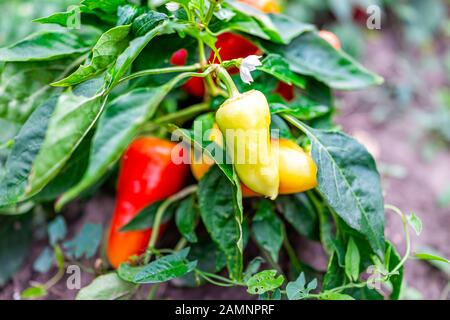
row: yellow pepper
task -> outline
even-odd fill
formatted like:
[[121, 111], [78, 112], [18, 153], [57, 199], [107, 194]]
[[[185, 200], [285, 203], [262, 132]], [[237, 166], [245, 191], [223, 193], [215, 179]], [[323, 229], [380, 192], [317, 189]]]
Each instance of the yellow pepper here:
[[279, 139], [279, 171], [280, 177], [279, 194], [290, 194], [302, 192], [315, 188], [317, 185], [317, 167], [310, 154], [306, 153], [302, 148], [292, 141], [284, 139]]
[[[317, 167], [309, 153], [305, 152], [302, 148], [292, 141], [284, 139], [278, 139], [279, 171], [279, 194], [292, 194], [306, 191], [317, 187]], [[191, 169], [192, 173], [197, 180], [201, 179], [211, 167], [211, 161], [207, 161], [204, 155], [203, 161], [191, 162]], [[251, 190], [241, 183], [243, 197], [251, 197], [260, 196], [259, 194]], [[211, 136], [211, 140], [222, 146], [222, 138], [215, 134]]]
[[274, 199], [278, 196], [279, 178], [278, 159], [272, 151], [270, 136], [270, 110], [264, 94], [256, 90], [252, 90], [243, 94], [239, 94], [225, 101], [216, 114], [216, 121], [221, 131], [225, 138], [227, 149], [231, 156], [237, 174], [242, 182], [252, 190], [269, 198]]

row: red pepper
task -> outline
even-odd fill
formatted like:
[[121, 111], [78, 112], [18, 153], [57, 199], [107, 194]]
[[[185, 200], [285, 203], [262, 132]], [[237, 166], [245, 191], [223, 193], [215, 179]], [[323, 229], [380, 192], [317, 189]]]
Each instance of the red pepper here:
[[[144, 252], [148, 243], [152, 230], [134, 231], [121, 232], [120, 229], [133, 219], [141, 210], [153, 203], [165, 199], [181, 190], [189, 173], [189, 165], [183, 164], [174, 164], [171, 159], [171, 154], [176, 144], [169, 141], [151, 137], [142, 137], [136, 139], [130, 144], [122, 159], [118, 182], [116, 205], [110, 229], [107, 250], [107, 256], [112, 266], [116, 268], [123, 262], [127, 261], [131, 256], [140, 254]], [[162, 231], [165, 225], [161, 225]]]
[[[219, 35], [215, 44], [216, 47], [219, 51], [220, 56], [223, 61], [241, 58], [244, 58], [250, 55], [254, 55], [260, 53], [260, 51], [258, 47], [250, 41], [244, 37], [230, 32], [227, 32]], [[214, 52], [211, 52], [209, 60], [212, 63], [218, 63], [220, 62], [215, 56]], [[231, 71], [236, 74], [237, 70], [236, 69]]]
[[280, 81], [277, 86], [276, 90], [274, 91], [277, 93], [281, 96], [287, 101], [291, 101], [293, 100], [295, 95], [294, 90], [294, 86], [292, 85], [290, 85]]
[[[204, 96], [205, 92], [205, 87], [203, 79], [197, 77], [193, 77], [187, 81], [183, 86], [185, 91], [192, 96], [200, 98]], [[172, 65], [181, 66], [185, 65], [188, 57], [188, 51], [184, 48], [175, 52], [172, 56], [170, 62]]]

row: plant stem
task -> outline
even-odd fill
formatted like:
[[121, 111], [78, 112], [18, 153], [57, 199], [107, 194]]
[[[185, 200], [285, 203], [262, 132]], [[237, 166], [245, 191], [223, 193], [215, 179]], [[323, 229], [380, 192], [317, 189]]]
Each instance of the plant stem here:
[[209, 25], [210, 22], [213, 16], [215, 9], [217, 5], [217, 1], [213, 0], [210, 0], [209, 2], [210, 4], [206, 17], [204, 21], [204, 23], [206, 26]]
[[196, 272], [197, 274], [198, 275], [204, 279], [212, 284], [223, 287], [233, 287], [234, 285], [235, 284], [221, 283], [210, 278], [201, 272]]
[[287, 236], [287, 234], [284, 225], [282, 229], [283, 233], [283, 245], [295, 270], [297, 274], [301, 273], [302, 271], [302, 267], [300, 262], [297, 257], [295, 252], [291, 245]]
[[160, 286], [159, 284], [155, 284], [150, 288], [147, 298], [147, 300], [154, 300], [156, 299], [158, 290]]
[[159, 207], [156, 213], [154, 223], [152, 228], [152, 232], [147, 251], [144, 258], [144, 264], [148, 264], [151, 258], [152, 252], [154, 249], [159, 234], [159, 230], [163, 216], [168, 207], [173, 203], [184, 198], [193, 193], [197, 190], [197, 185], [192, 185], [182, 190], [178, 193], [166, 199]]
[[405, 254], [402, 259], [397, 265], [389, 274], [395, 274], [405, 263], [408, 258], [409, 258], [411, 249], [411, 243], [409, 231], [408, 226], [408, 221], [406, 217], [397, 207], [390, 205], [385, 205], [385, 209], [391, 210], [400, 216], [401, 219], [403, 224], [403, 228], [405, 232], [406, 245], [406, 249]]
[[11, 139], [9, 140], [4, 143], [0, 145], [0, 150], [4, 149], [8, 149], [12, 147], [13, 146], [15, 141], [14, 139]]
[[181, 238], [177, 244], [176, 245], [174, 249], [174, 251], [179, 251], [186, 246], [187, 242], [185, 238]]
[[217, 69], [217, 76], [225, 85], [227, 89], [229, 96], [229, 98], [237, 98], [240, 94], [240, 93], [230, 75], [225, 68], [224, 68], [220, 66]]
[[151, 127], [155, 127], [158, 125], [170, 123], [175, 122], [173, 121], [187, 120], [191, 119], [191, 117], [210, 109], [209, 103], [205, 102], [200, 103], [170, 114], [165, 115], [153, 120], [150, 124]]
[[119, 80], [118, 84], [131, 80], [136, 78], [145, 76], [172, 73], [184, 72], [195, 71], [201, 68], [201, 64], [193, 64], [195, 65], [183, 66], [178, 66], [163, 68], [149, 69], [140, 71], [127, 76]]

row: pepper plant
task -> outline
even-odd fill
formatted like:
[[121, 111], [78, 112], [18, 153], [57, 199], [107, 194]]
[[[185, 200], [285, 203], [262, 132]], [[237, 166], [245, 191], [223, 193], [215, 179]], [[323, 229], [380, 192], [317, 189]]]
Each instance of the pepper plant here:
[[[335, 111], [333, 90], [356, 90], [381, 84], [383, 79], [319, 36], [317, 28], [280, 13], [271, 4], [267, 13], [251, 5], [256, 1], [206, 0], [144, 1], [108, 0], [102, 1], [84, 0], [78, 5], [35, 21], [41, 24], [58, 25], [62, 28], [35, 33], [8, 47], [1, 49], [0, 118], [10, 129], [1, 146], [0, 218], [4, 227], [19, 221], [28, 226], [33, 215], [44, 209], [47, 220], [62, 211], [67, 204], [78, 198], [95, 196], [107, 181], [114, 180], [121, 158], [137, 137], [153, 136], [162, 139], [189, 142], [193, 152], [203, 152], [217, 163], [208, 167], [198, 183], [191, 177], [184, 189], [175, 190], [161, 199], [151, 198], [133, 211], [133, 218], [114, 232], [146, 233], [145, 251], [111, 267], [101, 268], [99, 277], [77, 294], [79, 299], [131, 298], [141, 286], [150, 285], [149, 297], [155, 297], [159, 284], [177, 278], [178, 284], [194, 286], [210, 283], [220, 286], [243, 286], [250, 295], [257, 295], [262, 299], [399, 299], [401, 290], [404, 264], [410, 255], [408, 222], [418, 229], [419, 222], [415, 216], [406, 216], [394, 207], [390, 207], [404, 222], [407, 250], [403, 258], [384, 236], [385, 208], [379, 174], [374, 159], [364, 147], [332, 122]], [[195, 134], [194, 124], [200, 122], [206, 130], [213, 128], [215, 113], [233, 94], [258, 90], [270, 111], [270, 126], [284, 139], [310, 154], [317, 169], [313, 188], [306, 191], [275, 196], [276, 190], [261, 196], [243, 198], [242, 175], [234, 164], [220, 162], [208, 147], [210, 139]], [[48, 228], [60, 270], [66, 261], [76, 261], [87, 248], [86, 258], [92, 257], [101, 238], [91, 236], [96, 227], [91, 225], [68, 245], [59, 246], [61, 228]], [[308, 261], [300, 261], [294, 242], [298, 235], [321, 243], [328, 258], [327, 270], [315, 270]], [[157, 239], [173, 215], [179, 241], [173, 248], [160, 247]], [[25, 291], [24, 297], [43, 296], [55, 281]], [[250, 257], [245, 250], [251, 241], [261, 250], [258, 257]], [[221, 35], [230, 33], [245, 41], [225, 41]], [[167, 182], [157, 188], [165, 188], [178, 177], [160, 177]], [[252, 54], [244, 50], [249, 42], [257, 50]], [[130, 245], [126, 237], [114, 249]], [[254, 108], [243, 100], [237, 108]], [[241, 123], [251, 123], [253, 114], [249, 114]], [[97, 239], [94, 247], [86, 243], [92, 238]], [[289, 260], [288, 264], [280, 263], [281, 255]], [[230, 157], [230, 150], [222, 146], [226, 157]], [[9, 275], [18, 267], [18, 263], [9, 269]]]

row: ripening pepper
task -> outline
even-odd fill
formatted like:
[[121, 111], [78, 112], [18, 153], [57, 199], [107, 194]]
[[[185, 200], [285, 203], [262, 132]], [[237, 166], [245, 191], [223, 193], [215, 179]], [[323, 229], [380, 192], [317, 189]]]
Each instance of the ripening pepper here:
[[256, 192], [272, 199], [276, 198], [278, 194], [279, 179], [278, 160], [273, 154], [270, 138], [270, 112], [267, 100], [263, 93], [256, 90], [252, 90], [243, 94], [239, 94], [226, 100], [221, 106], [216, 113], [216, 121], [224, 137], [228, 151], [231, 156], [236, 172], [243, 184]]
[[317, 167], [310, 154], [306, 152], [298, 145], [292, 141], [285, 139], [280, 139], [278, 143], [279, 169], [280, 178], [279, 193], [282, 194], [290, 194], [303, 192], [315, 188], [317, 185]]
[[[299, 146], [295, 143], [286, 139], [280, 139], [277, 141], [273, 139], [274, 145], [278, 145], [279, 169], [279, 194], [285, 195], [303, 192], [315, 188], [317, 185], [317, 167], [310, 154], [306, 152]], [[204, 161], [191, 162], [191, 172], [197, 180], [200, 180], [212, 166], [211, 161]], [[242, 193], [243, 197], [251, 197], [260, 196], [259, 194], [251, 190], [241, 183]], [[210, 141], [214, 141], [220, 145], [220, 144], [215, 138]]]
[[[189, 166], [182, 164], [174, 164], [171, 159], [171, 154], [176, 144], [162, 139], [150, 137], [141, 137], [134, 140], [130, 145], [122, 158], [119, 176], [115, 209], [110, 228], [107, 249], [107, 256], [112, 266], [116, 268], [123, 262], [128, 261], [131, 256], [144, 253], [152, 232], [151, 229], [140, 231], [129, 231], [123, 232], [119, 230], [133, 219], [141, 210], [153, 203], [164, 199], [176, 193], [184, 186], [189, 170]], [[164, 230], [165, 225], [161, 225], [160, 231]]]

